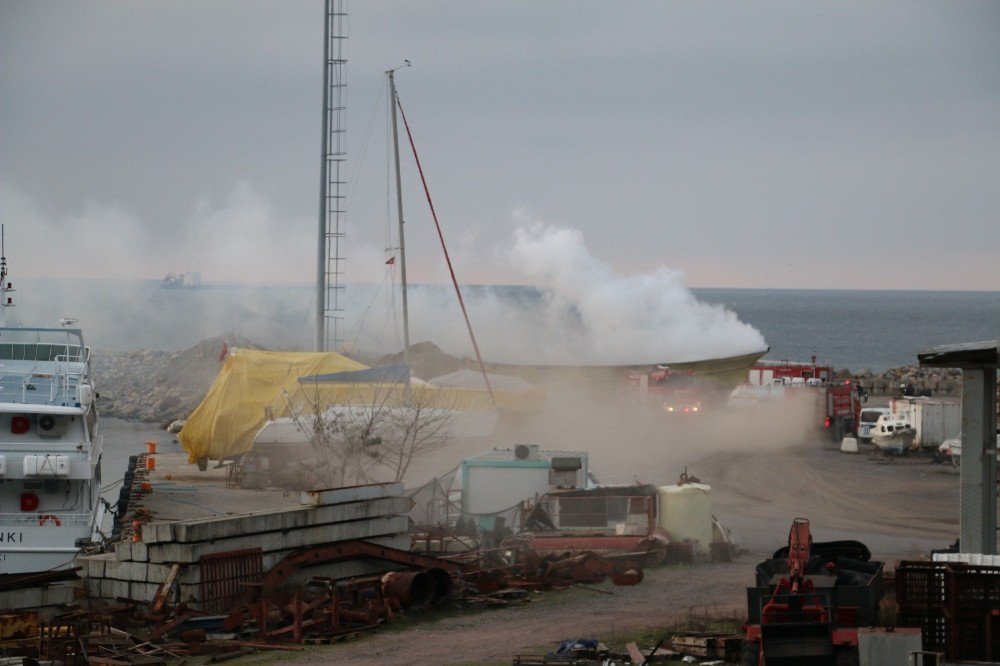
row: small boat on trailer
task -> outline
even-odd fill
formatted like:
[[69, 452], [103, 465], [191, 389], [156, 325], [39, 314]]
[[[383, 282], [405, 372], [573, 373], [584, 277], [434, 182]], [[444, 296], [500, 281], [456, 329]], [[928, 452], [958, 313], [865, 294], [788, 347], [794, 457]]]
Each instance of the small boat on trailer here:
[[904, 453], [913, 447], [917, 432], [906, 414], [896, 414], [890, 413], [881, 415], [871, 430], [871, 439], [878, 448], [893, 453], [900, 454]]
[[69, 566], [84, 544], [98, 541], [106, 506], [100, 499], [102, 438], [99, 431], [94, 389], [90, 376], [90, 352], [79, 329], [70, 327], [76, 320], [63, 320], [61, 328], [8, 327], [4, 314], [13, 304], [5, 257], [0, 256], [0, 394], [0, 573], [13, 574], [47, 571]]

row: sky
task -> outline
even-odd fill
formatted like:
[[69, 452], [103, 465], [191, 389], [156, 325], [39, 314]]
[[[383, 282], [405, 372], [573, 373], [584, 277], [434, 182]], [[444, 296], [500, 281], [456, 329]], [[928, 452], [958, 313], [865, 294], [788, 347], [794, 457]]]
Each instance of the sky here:
[[[1000, 289], [1000, 4], [993, 2], [423, 2], [349, 2], [347, 124], [347, 281], [379, 283], [395, 220], [388, 185], [385, 70], [412, 61], [395, 78], [460, 281], [472, 284], [528, 284], [545, 277], [544, 264], [566, 259], [543, 248], [526, 257], [525, 238], [573, 238], [571, 254], [609, 284], [633, 284], [658, 275], [690, 287], [991, 290]], [[323, 37], [321, 1], [36, 2], [0, 0], [0, 218], [7, 227], [8, 255], [18, 246], [22, 276], [158, 279], [169, 272], [198, 271], [211, 282], [309, 283], [314, 281], [318, 206]], [[414, 282], [446, 282], [447, 274], [412, 158], [403, 152], [408, 277]]]

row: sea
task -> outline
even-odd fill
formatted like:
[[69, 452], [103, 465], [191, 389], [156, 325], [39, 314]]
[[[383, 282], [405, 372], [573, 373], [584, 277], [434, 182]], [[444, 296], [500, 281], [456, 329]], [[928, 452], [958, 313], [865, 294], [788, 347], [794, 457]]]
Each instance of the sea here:
[[[879, 371], [917, 363], [917, 352], [942, 344], [1000, 339], [1000, 291], [886, 291], [692, 288], [695, 298], [729, 309], [762, 333], [770, 350], [766, 359], [807, 361], [815, 354], [817, 361], [839, 369]], [[125, 351], [141, 349], [179, 351], [211, 337], [236, 333], [273, 349], [306, 350], [313, 348], [315, 297], [310, 285], [206, 285], [200, 288], [162, 288], [159, 281], [87, 280], [70, 283], [48, 278], [20, 280], [16, 316], [28, 323], [55, 321], [70, 314], [77, 318], [92, 349]], [[346, 292], [343, 324], [348, 334], [358, 319], [370, 325], [384, 308], [383, 300], [391, 290], [384, 285], [351, 285]], [[476, 307], [486, 293], [525, 309], [535, 307], [541, 301], [538, 289], [518, 286], [472, 286], [464, 288], [474, 324], [488, 313]], [[455, 300], [450, 287], [415, 285], [410, 288], [418, 303], [422, 292], [437, 292], [437, 297]], [[398, 327], [398, 321], [383, 320], [374, 327]], [[459, 318], [454, 326], [464, 337], [464, 326]], [[416, 313], [426, 323], [429, 317]]]
[[939, 345], [1000, 339], [1000, 292], [811, 290], [743, 289], [692, 289], [698, 299], [725, 306], [762, 332], [771, 349], [766, 358], [774, 360], [808, 360], [814, 354], [819, 361], [839, 369], [883, 371], [890, 368], [917, 364], [917, 353]]

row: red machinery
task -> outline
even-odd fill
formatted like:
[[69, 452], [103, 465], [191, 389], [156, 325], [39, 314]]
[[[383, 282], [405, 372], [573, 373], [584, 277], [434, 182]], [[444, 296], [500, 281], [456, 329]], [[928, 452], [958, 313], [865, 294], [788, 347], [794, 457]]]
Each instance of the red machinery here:
[[808, 519], [795, 518], [790, 531], [788, 546], [757, 566], [758, 587], [748, 588], [748, 620], [743, 659], [743, 666], [794, 664], [827, 664], [831, 666], [857, 665], [858, 627], [876, 625], [878, 603], [882, 595], [882, 562], [869, 562], [870, 552], [863, 544], [851, 540], [813, 545]]

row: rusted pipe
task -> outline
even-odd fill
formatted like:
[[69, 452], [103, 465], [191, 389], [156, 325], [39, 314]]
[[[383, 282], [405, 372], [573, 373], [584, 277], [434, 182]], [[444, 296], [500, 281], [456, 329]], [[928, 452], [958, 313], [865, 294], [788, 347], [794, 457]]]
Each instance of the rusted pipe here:
[[382, 588], [384, 596], [397, 599], [405, 609], [413, 605], [426, 605], [432, 601], [434, 592], [434, 583], [430, 576], [424, 571], [408, 571], [404, 572], [389, 572], [382, 577]]

